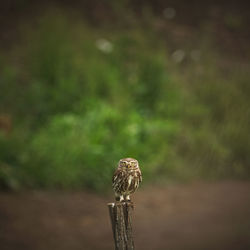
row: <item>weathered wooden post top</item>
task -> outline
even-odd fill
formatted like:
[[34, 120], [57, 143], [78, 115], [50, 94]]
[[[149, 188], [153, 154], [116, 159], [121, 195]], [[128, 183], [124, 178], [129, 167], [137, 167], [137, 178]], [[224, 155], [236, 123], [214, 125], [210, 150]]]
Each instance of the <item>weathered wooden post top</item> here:
[[132, 213], [134, 206], [130, 199], [130, 195], [135, 192], [138, 187], [140, 182], [142, 181], [142, 177], [138, 162], [136, 159], [130, 158], [124, 158], [119, 161], [118, 166], [113, 176], [113, 187], [115, 194], [115, 203], [108, 203], [108, 206], [112, 228], [115, 246], [115, 250], [131, 250], [135, 249], [134, 244], [132, 230]]

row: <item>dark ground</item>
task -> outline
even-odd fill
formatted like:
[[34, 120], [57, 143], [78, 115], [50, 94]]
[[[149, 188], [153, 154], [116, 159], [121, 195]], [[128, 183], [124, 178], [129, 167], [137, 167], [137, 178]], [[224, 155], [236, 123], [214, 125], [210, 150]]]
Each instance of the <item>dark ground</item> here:
[[[137, 249], [156, 249], [179, 250], [183, 249], [202, 250], [245, 250], [250, 249], [250, 183], [244, 182], [227, 182], [214, 183], [200, 183], [176, 185], [171, 185], [167, 187], [149, 187], [140, 189], [134, 198], [135, 205], [134, 220], [135, 241]], [[38, 192], [24, 193], [0, 193], [0, 242], [1, 250], [42, 250], [113, 249], [112, 234], [106, 204], [113, 199], [108, 196], [100, 196], [83, 192]]]

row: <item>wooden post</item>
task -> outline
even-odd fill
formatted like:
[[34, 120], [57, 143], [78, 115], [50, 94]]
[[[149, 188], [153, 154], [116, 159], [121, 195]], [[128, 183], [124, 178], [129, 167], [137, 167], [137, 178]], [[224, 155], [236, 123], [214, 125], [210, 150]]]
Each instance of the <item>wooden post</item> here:
[[132, 219], [133, 203], [131, 202], [116, 202], [114, 203], [108, 203], [108, 207], [109, 211], [113, 234], [115, 245], [115, 250], [135, 250], [134, 245], [132, 231]]

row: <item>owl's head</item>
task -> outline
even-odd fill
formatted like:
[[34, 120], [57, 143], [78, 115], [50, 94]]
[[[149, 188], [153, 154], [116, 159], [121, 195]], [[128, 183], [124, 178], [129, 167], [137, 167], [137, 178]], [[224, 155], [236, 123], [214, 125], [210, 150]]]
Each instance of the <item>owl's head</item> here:
[[125, 159], [121, 159], [118, 164], [118, 167], [125, 169], [135, 169], [139, 168], [138, 161], [136, 159], [130, 158], [123, 158]]

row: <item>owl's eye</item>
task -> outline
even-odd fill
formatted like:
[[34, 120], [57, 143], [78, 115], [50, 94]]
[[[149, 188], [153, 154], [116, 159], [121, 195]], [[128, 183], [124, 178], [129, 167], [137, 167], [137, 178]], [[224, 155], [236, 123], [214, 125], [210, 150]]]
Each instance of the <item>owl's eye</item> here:
[[136, 167], [137, 163], [136, 165], [136, 162], [132, 162], [131, 165], [134, 167]]
[[120, 163], [122, 167], [126, 167], [126, 162], [122, 162]]

